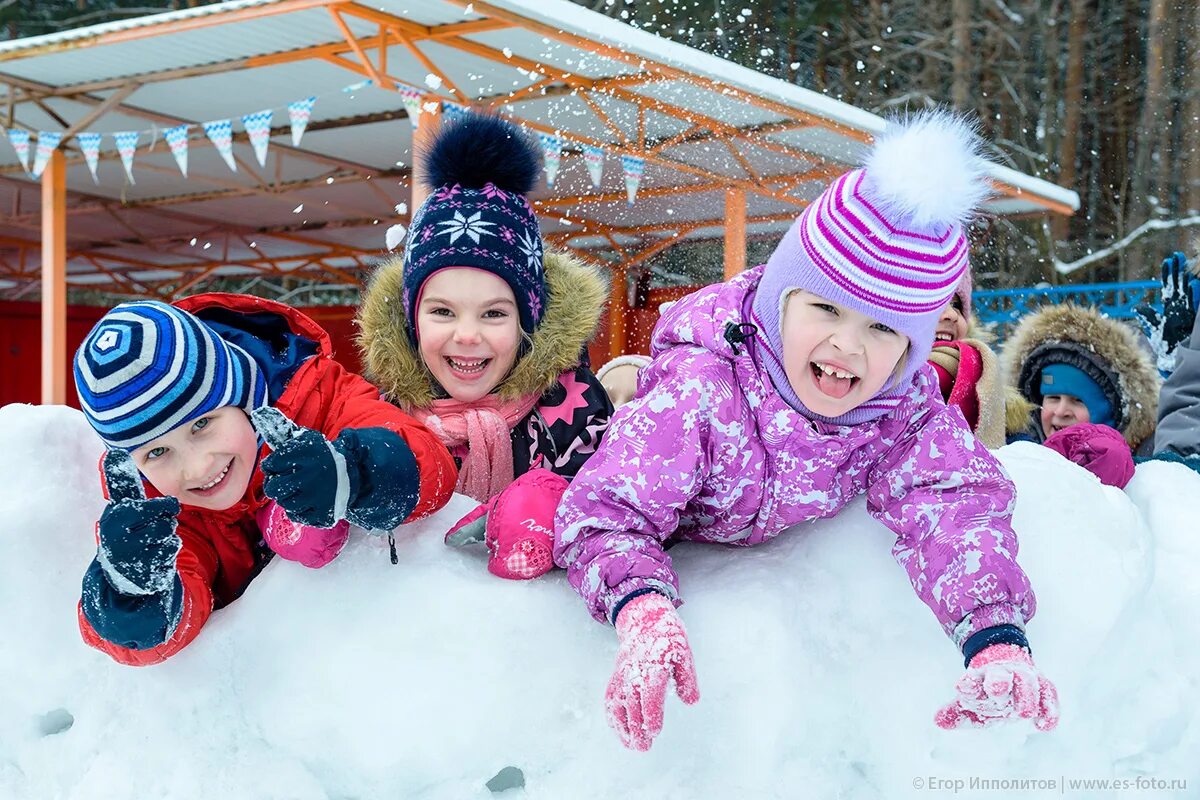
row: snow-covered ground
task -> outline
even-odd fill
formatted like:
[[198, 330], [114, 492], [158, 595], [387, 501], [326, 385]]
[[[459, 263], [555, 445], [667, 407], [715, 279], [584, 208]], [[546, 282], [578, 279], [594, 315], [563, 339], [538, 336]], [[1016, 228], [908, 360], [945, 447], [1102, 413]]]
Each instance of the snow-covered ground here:
[[[93, 524], [102, 506], [95, 475], [100, 446], [77, 411], [13, 405], [0, 414], [0, 798], [471, 798], [492, 796], [483, 784], [506, 765], [523, 769], [526, 786], [503, 797], [614, 798], [1184, 797], [1200, 795], [1200, 692], [1200, 477], [1176, 464], [1143, 464], [1126, 493], [1107, 487], [1044, 447], [1016, 444], [999, 452], [1019, 488], [1020, 557], [1039, 594], [1039, 613], [1028, 629], [1037, 662], [1059, 687], [1064, 715], [1056, 732], [1038, 735], [1025, 725], [943, 733], [931, 721], [961, 673], [961, 660], [890, 556], [890, 535], [857, 503], [841, 515], [749, 551], [682, 545], [672, 551], [688, 601], [682, 611], [695, 650], [702, 700], [690, 709], [671, 698], [664, 731], [649, 754], [626, 752], [606, 725], [601, 700], [615, 651], [614, 633], [590, 620], [560, 573], [530, 583], [504, 582], [486, 573], [482, 553], [446, 549], [441, 534], [471, 503], [460, 496], [436, 517], [409, 527], [398, 538], [400, 566], [390, 565], [385, 543], [357, 535], [337, 562], [317, 572], [277, 560], [235, 605], [217, 613], [194, 644], [162, 666], [123, 668], [81, 644], [74, 619], [80, 579], [94, 549]], [[1062, 785], [1062, 781], [1117, 778], [1142, 787], [1119, 792]], [[980, 789], [971, 779], [1042, 782]], [[1177, 790], [1145, 788], [1174, 780]]]

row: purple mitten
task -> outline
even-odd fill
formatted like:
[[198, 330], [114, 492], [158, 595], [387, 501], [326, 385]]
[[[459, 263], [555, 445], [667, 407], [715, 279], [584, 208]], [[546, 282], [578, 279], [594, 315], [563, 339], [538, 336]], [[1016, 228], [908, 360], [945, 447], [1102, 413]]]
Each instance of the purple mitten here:
[[1091, 423], [1081, 423], [1064, 429], [1053, 434], [1045, 440], [1044, 444], [1092, 473], [1104, 484], [1124, 489], [1134, 475], [1134, 464], [1131, 449], [1119, 432], [1106, 425]]

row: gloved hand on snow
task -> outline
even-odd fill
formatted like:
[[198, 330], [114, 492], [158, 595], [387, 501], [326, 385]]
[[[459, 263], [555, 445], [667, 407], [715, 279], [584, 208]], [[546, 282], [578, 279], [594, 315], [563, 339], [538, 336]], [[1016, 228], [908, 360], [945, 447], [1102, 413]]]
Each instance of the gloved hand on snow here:
[[1029, 719], [1038, 731], [1051, 731], [1059, 722], [1059, 709], [1057, 692], [1053, 683], [1042, 675], [1025, 649], [1015, 644], [994, 644], [983, 649], [973, 657], [965, 674], [956, 685], [957, 698], [942, 708], [935, 716], [936, 725], [947, 730], [964, 727], [985, 727], [1004, 720]]
[[695, 704], [699, 697], [694, 661], [683, 624], [670, 600], [654, 591], [632, 598], [621, 610], [615, 623], [619, 644], [615, 668], [606, 691], [605, 704], [609, 723], [617, 732], [624, 746], [641, 751], [649, 750], [655, 737], [662, 731], [666, 694], [669, 682], [674, 680], [676, 693], [685, 704]]
[[1161, 354], [1167, 365], [1167, 374], [1173, 369], [1176, 347], [1190, 338], [1196, 318], [1197, 307], [1200, 303], [1200, 281], [1195, 280], [1188, 268], [1186, 256], [1180, 252], [1176, 252], [1162, 262], [1161, 272], [1163, 311], [1161, 315], [1151, 306], [1142, 306], [1135, 310], [1151, 343], [1156, 345], [1161, 342]]
[[1044, 444], [1095, 475], [1104, 484], [1123, 489], [1133, 477], [1135, 468], [1131, 449], [1121, 434], [1109, 426], [1092, 423], [1082, 423], [1070, 426], [1053, 434], [1045, 440]]
[[102, 466], [110, 500], [101, 515], [98, 526], [99, 544], [97, 560], [109, 583], [118, 593], [129, 596], [145, 596], [164, 593], [172, 588], [175, 575], [176, 558], [182, 546], [182, 542], [176, 531], [180, 502], [174, 497], [146, 498], [141, 478], [130, 454], [122, 450], [111, 449], [105, 454]]
[[485, 542], [489, 551], [488, 570], [499, 577], [518, 580], [537, 578], [553, 569], [552, 544], [554, 515], [560, 500], [568, 485], [566, 479], [546, 469], [538, 468], [525, 473], [498, 494], [459, 520], [448, 532], [445, 539], [447, 545], [456, 546]]
[[263, 492], [284, 508], [290, 521], [319, 528], [332, 528], [342, 519], [365, 529], [389, 532], [407, 518], [416, 504], [419, 491], [419, 480], [414, 454], [400, 435], [384, 428], [344, 429], [332, 443], [319, 432], [298, 425], [276, 408], [262, 407], [251, 412], [252, 425], [273, 450], [261, 463], [264, 474]]

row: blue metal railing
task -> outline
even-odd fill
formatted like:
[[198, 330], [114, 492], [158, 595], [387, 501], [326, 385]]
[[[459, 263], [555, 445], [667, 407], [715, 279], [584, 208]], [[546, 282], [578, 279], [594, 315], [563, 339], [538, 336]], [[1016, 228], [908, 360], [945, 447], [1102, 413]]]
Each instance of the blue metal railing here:
[[1096, 307], [1103, 315], [1117, 319], [1133, 318], [1136, 307], [1149, 305], [1161, 311], [1161, 282], [1156, 279], [1136, 282], [975, 291], [972, 296], [973, 311], [982, 323], [995, 325], [997, 334], [1003, 338], [1022, 317], [1048, 304], [1074, 303], [1078, 305]]

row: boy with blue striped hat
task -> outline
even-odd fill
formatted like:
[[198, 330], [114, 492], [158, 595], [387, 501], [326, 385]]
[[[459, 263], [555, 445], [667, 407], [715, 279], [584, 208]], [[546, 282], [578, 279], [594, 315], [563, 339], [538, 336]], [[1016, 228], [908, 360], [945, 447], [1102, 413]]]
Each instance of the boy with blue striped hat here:
[[457, 473], [446, 448], [423, 426], [379, 397], [378, 389], [333, 361], [329, 335], [302, 312], [270, 300], [238, 295], [205, 293], [170, 304], [154, 301], [125, 302], [99, 320], [75, 355], [74, 374], [83, 413], [108, 449], [102, 464], [103, 485], [109, 501], [97, 525], [98, 551], [84, 578], [78, 618], [85, 641], [122, 663], [142, 666], [163, 661], [193, 640], [211, 612], [237, 599], [273, 552], [315, 568], [333, 560], [345, 543], [350, 525], [389, 531], [400, 523], [434, 512], [448, 501]]

